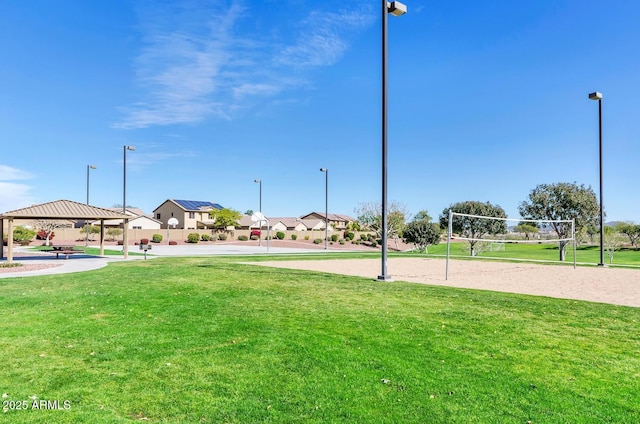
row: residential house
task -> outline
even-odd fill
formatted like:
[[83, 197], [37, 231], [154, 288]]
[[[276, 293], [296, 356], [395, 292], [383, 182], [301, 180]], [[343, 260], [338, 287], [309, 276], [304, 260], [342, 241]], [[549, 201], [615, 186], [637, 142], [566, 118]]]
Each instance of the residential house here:
[[[161, 222], [147, 215], [139, 208], [125, 208], [125, 214], [134, 217], [128, 220], [128, 229], [146, 229], [157, 230], [161, 228]], [[115, 219], [113, 220], [108, 220], [104, 221], [104, 226], [108, 228], [122, 228], [123, 221]], [[115, 212], [122, 212], [122, 208], [103, 208]], [[96, 221], [89, 223], [92, 225], [100, 225], [100, 221]]]
[[161, 228], [165, 229], [169, 227], [168, 220], [174, 217], [178, 222], [174, 227], [180, 229], [199, 229], [212, 228], [214, 221], [209, 217], [209, 212], [215, 209], [219, 210], [224, 208], [219, 204], [206, 201], [178, 200], [173, 199], [167, 199], [153, 211], [155, 219], [161, 222]]
[[[347, 229], [348, 225], [356, 221], [357, 220], [347, 215], [333, 214], [329, 213], [328, 215], [329, 229], [342, 230]], [[312, 212], [299, 218], [303, 221], [310, 220], [320, 220], [324, 223], [325, 222], [325, 213], [317, 212]], [[324, 229], [324, 224], [323, 225], [322, 229]]]

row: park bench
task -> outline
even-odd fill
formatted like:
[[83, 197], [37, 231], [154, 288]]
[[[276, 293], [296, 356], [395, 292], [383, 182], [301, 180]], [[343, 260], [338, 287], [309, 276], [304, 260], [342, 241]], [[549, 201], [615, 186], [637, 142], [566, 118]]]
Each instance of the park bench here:
[[65, 259], [68, 259], [69, 255], [73, 254], [84, 253], [84, 250], [74, 250], [74, 246], [51, 246], [51, 250], [45, 250], [46, 252], [51, 253], [55, 253], [56, 255], [56, 259], [59, 259], [59, 255], [65, 255]]

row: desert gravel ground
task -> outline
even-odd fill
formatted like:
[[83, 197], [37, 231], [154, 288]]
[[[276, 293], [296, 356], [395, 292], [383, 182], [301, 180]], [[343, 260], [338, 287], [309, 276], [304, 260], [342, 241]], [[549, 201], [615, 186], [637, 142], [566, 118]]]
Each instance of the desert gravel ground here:
[[[628, 306], [640, 307], [640, 270], [589, 266], [580, 266], [575, 269], [571, 266], [527, 264], [468, 260], [451, 260], [449, 264], [449, 278], [445, 279], [446, 263], [445, 259], [425, 258], [391, 258], [388, 262], [388, 272], [393, 280], [454, 287], [525, 294], [558, 298], [582, 300]], [[285, 261], [262, 262], [255, 264], [274, 267], [315, 271], [347, 275], [375, 278], [381, 273], [381, 260], [367, 259], [346, 259], [340, 260]]]

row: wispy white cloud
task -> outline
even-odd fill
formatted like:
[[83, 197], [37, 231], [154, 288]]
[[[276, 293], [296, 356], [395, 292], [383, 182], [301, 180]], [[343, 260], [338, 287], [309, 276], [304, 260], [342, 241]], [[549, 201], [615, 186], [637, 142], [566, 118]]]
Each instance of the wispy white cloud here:
[[4, 165], [0, 165], [0, 181], [8, 181], [29, 179], [33, 178], [33, 175], [25, 171], [19, 169]]
[[28, 206], [35, 203], [34, 199], [31, 193], [32, 187], [25, 184], [15, 183], [9, 181], [32, 179], [33, 175], [25, 171], [5, 165], [0, 165], [0, 213]]
[[373, 21], [373, 15], [368, 8], [356, 10], [333, 12], [315, 11], [306, 19], [300, 23], [301, 32], [294, 45], [286, 47], [277, 59], [280, 64], [301, 67], [312, 67], [329, 66], [334, 64], [341, 59], [350, 45], [350, 35], [369, 26]]
[[[293, 36], [283, 37], [292, 42], [283, 44], [281, 39], [264, 35], [282, 33], [278, 26], [290, 23], [268, 21], [276, 27], [272, 32], [249, 33], [241, 30], [243, 21], [250, 19], [254, 11], [240, 0], [222, 1], [195, 0], [170, 5], [155, 2], [140, 12], [144, 47], [135, 63], [140, 102], [122, 108], [124, 119], [112, 125], [117, 128], [142, 128], [150, 126], [193, 123], [212, 116], [224, 119], [232, 119], [237, 111], [250, 108], [262, 100], [273, 99], [287, 91], [310, 85], [304, 72], [311, 69], [335, 64], [347, 52], [352, 36], [372, 23], [374, 18], [369, 7], [350, 11], [323, 12], [314, 11], [296, 24]], [[318, 8], [326, 6], [318, 2]]]

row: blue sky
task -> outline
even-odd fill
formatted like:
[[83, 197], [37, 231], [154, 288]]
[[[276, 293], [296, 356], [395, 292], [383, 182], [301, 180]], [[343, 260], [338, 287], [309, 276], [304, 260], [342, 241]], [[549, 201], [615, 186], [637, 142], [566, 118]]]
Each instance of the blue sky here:
[[[134, 145], [136, 150], [127, 154], [127, 203], [150, 213], [167, 198], [213, 201], [242, 212], [258, 208], [259, 187], [253, 179], [262, 179], [262, 211], [268, 216], [295, 216], [324, 209], [325, 178], [318, 168], [329, 168], [329, 212], [353, 215], [358, 204], [381, 200], [380, 61], [380, 1], [250, 0], [172, 1], [0, 0], [0, 212], [58, 199], [86, 202], [86, 168], [92, 163], [90, 197], [93, 205], [108, 207], [122, 203], [123, 145]], [[603, 92], [604, 197], [607, 220], [640, 220], [640, 199], [634, 184], [640, 180], [640, 120], [638, 107], [640, 88], [640, 3], [634, 0], [602, 1], [531, 0], [508, 2], [476, 1], [406, 1], [409, 11], [402, 17], [389, 16], [389, 200], [402, 203], [413, 214], [425, 208], [435, 218], [451, 203], [468, 200], [490, 201], [501, 206], [515, 219], [518, 205], [538, 183], [576, 182], [598, 188], [598, 106], [587, 98], [590, 91]]]

